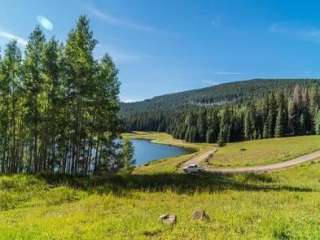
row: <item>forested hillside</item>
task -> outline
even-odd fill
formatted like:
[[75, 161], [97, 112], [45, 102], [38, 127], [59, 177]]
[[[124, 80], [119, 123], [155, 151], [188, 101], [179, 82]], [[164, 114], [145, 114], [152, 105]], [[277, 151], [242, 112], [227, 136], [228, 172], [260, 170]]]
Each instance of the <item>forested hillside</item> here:
[[238, 103], [258, 97], [262, 97], [275, 90], [293, 91], [294, 86], [297, 84], [304, 86], [320, 85], [320, 81], [317, 79], [255, 79], [222, 84], [215, 86], [199, 89], [176, 93], [159, 96], [139, 102], [127, 103], [121, 103], [121, 110], [123, 114], [134, 112], [143, 112], [156, 109], [167, 110], [172, 108], [176, 110], [176, 106], [186, 105], [190, 106], [195, 105], [220, 105], [229, 102], [236, 102]]
[[180, 139], [184, 139], [190, 142], [218, 142], [222, 145], [226, 142], [255, 139], [320, 133], [320, 81], [315, 79], [274, 79], [270, 80], [264, 79], [252, 80], [218, 85], [213, 87], [156, 97], [152, 99], [140, 102], [128, 104], [122, 104], [122, 115], [126, 130], [165, 131]]

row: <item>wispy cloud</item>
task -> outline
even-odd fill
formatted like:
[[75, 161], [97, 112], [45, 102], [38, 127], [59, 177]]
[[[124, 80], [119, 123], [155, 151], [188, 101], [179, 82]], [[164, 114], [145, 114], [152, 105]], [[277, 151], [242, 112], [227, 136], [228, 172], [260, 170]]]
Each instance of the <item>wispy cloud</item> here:
[[37, 16], [37, 20], [40, 25], [45, 29], [49, 31], [52, 31], [53, 29], [53, 23], [47, 18], [43, 16]]
[[221, 24], [221, 18], [220, 17], [216, 17], [211, 20], [211, 25], [215, 27], [219, 27]]
[[104, 54], [108, 53], [113, 59], [117, 64], [132, 64], [140, 62], [152, 58], [152, 56], [145, 54], [135, 54], [118, 48], [110, 45], [98, 44], [96, 50], [96, 57], [98, 58], [102, 58]]
[[151, 58], [150, 56], [146, 55], [136, 55], [123, 53], [119, 53], [111, 52], [111, 56], [114, 58], [115, 62], [119, 63], [120, 64], [130, 64], [140, 62], [146, 59]]
[[109, 14], [98, 9], [94, 7], [88, 7], [89, 12], [93, 15], [100, 19], [109, 24], [116, 25], [124, 27], [141, 31], [150, 32], [157, 32], [161, 30], [159, 30], [153, 27], [138, 23], [125, 19], [116, 17]]
[[27, 44], [27, 40], [21, 37], [9, 32], [0, 30], [0, 38], [2, 38], [6, 40], [16, 40], [18, 44], [23, 45], [21, 46], [25, 46]]
[[282, 23], [275, 23], [271, 25], [270, 25], [268, 29], [270, 33], [277, 33], [286, 35], [301, 39], [306, 41], [310, 41], [320, 43], [320, 28], [319, 28], [312, 26], [305, 26], [293, 25]]

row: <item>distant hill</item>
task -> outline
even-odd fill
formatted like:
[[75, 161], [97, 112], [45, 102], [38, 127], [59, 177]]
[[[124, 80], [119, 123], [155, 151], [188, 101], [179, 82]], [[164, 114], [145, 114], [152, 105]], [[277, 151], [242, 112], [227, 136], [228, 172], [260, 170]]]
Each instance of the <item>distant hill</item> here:
[[144, 101], [126, 104], [122, 104], [121, 112], [122, 124], [124, 131], [153, 131], [166, 132], [179, 139], [183, 139], [189, 142], [199, 142], [218, 143], [222, 146], [227, 142], [277, 137], [313, 134], [320, 134], [320, 79], [256, 79], [223, 84], [211, 87], [160, 96]]
[[254, 99], [252, 98], [262, 97], [274, 90], [282, 90], [291, 92], [297, 83], [301, 86], [320, 85], [320, 79], [252, 79], [254, 80], [249, 80], [226, 83], [210, 87], [192, 90], [159, 96], [139, 102], [129, 103], [121, 103], [121, 112], [124, 114], [132, 112], [145, 112], [157, 110], [168, 110], [186, 105], [219, 105], [230, 102], [242, 102]]

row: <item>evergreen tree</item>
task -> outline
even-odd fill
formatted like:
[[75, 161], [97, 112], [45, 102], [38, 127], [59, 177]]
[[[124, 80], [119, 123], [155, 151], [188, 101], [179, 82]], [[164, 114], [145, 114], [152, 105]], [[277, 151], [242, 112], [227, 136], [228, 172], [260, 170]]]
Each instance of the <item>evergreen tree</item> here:
[[205, 141], [206, 136], [207, 124], [207, 114], [205, 110], [201, 109], [198, 115], [196, 127], [197, 127], [198, 136], [197, 140], [202, 142]]
[[218, 144], [221, 146], [225, 144], [225, 143], [230, 141], [230, 110], [228, 107], [222, 111], [220, 121], [220, 129], [218, 139]]
[[244, 120], [244, 129], [245, 139], [247, 140], [251, 140], [256, 138], [256, 130], [255, 126], [256, 114], [255, 106], [252, 104], [251, 104], [246, 111], [246, 112]]
[[285, 109], [286, 109], [284, 97], [283, 93], [281, 93], [279, 94], [278, 103], [278, 111], [276, 120], [275, 131], [275, 137], [283, 137], [285, 133], [286, 125], [286, 121], [285, 123], [286, 118], [286, 114]]
[[[140, 130], [144, 130], [155, 131], [159, 129], [159, 123], [158, 117], [161, 116], [161, 128], [170, 133], [175, 137], [189, 141], [204, 142], [230, 142], [263, 138], [279, 137], [290, 135], [309, 134], [315, 132], [316, 114], [320, 101], [320, 83], [317, 81], [307, 81], [299, 80], [306, 85], [302, 88], [298, 85], [291, 89], [287, 88], [292, 85], [293, 80], [287, 81], [275, 81], [281, 86], [282, 82], [286, 82], [283, 89], [276, 86], [261, 97], [255, 97], [255, 90], [249, 97], [246, 92], [240, 90], [237, 96], [241, 95], [241, 101], [235, 101], [233, 97], [227, 94], [227, 97], [220, 96], [219, 102], [213, 103], [206, 98], [199, 98], [198, 102], [191, 102], [177, 110], [168, 109], [162, 110], [162, 103], [153, 107], [156, 109], [148, 110], [142, 113], [136, 112], [130, 113], [130, 117], [135, 121], [129, 120], [128, 125], [132, 125], [131, 121], [142, 127]], [[207, 116], [206, 121], [202, 121], [204, 108]], [[143, 102], [136, 105], [141, 106], [150, 103]], [[129, 130], [136, 130], [134, 127]], [[192, 92], [190, 95], [197, 94]], [[202, 136], [205, 132], [205, 138]]]
[[270, 100], [270, 106], [268, 116], [268, 118], [269, 132], [270, 130], [269, 135], [270, 137], [274, 137], [275, 131], [276, 120], [277, 114], [277, 110], [278, 108], [276, 99], [274, 93], [271, 93]]
[[269, 111], [270, 107], [269, 100], [269, 96], [267, 96], [264, 101], [262, 110], [263, 112], [263, 138], [269, 138], [270, 136], [270, 120], [268, 120]]
[[302, 97], [301, 89], [299, 85], [296, 85], [294, 91], [293, 96], [293, 100], [291, 104], [290, 103], [289, 116], [289, 123], [291, 131], [291, 132], [293, 135], [297, 135], [301, 134], [301, 126], [300, 122], [301, 118], [300, 117], [301, 113]]
[[300, 125], [302, 126], [300, 127], [302, 130], [302, 134], [310, 134], [313, 127], [312, 114], [310, 109], [311, 107], [309, 94], [308, 89], [304, 89], [302, 97], [302, 108], [301, 112], [302, 116], [302, 121], [303, 121]]
[[217, 141], [219, 132], [219, 120], [217, 111], [213, 110], [214, 111], [210, 111], [208, 115], [208, 118], [207, 123], [208, 121], [207, 127], [206, 138], [206, 142], [211, 143], [213, 143]]
[[219, 147], [221, 147], [225, 145], [227, 136], [227, 133], [228, 129], [227, 131], [226, 126], [222, 126], [220, 129], [220, 130], [218, 138], [218, 143]]

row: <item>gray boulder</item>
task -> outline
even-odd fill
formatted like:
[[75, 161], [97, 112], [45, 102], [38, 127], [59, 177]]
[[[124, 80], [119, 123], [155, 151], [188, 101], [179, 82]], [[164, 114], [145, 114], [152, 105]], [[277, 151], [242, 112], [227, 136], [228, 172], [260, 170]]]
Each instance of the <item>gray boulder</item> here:
[[168, 225], [172, 225], [176, 224], [177, 219], [176, 215], [170, 214], [164, 214], [159, 217], [160, 222], [161, 222]]
[[210, 220], [210, 219], [207, 213], [203, 210], [195, 210], [192, 215], [192, 219], [195, 220], [199, 220], [203, 221], [204, 220]]

